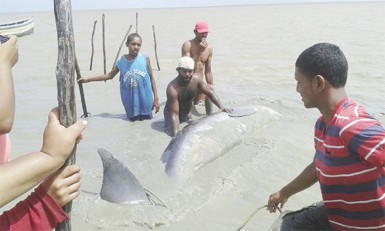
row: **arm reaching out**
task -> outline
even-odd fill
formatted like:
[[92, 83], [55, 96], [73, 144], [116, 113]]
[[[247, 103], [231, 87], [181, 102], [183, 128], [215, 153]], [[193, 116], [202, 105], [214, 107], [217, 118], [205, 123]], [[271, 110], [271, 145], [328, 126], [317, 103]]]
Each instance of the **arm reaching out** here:
[[86, 83], [96, 81], [103, 81], [113, 79], [115, 76], [119, 71], [119, 70], [116, 65], [115, 65], [112, 70], [108, 73], [102, 75], [91, 77], [85, 78], [87, 77], [82, 77], [77, 80], [78, 83]]
[[217, 95], [216, 95], [214, 90], [211, 85], [210, 85], [206, 83], [202, 80], [200, 79], [198, 84], [200, 91], [204, 93], [222, 112], [231, 112], [232, 110], [233, 109], [225, 108], [224, 106], [221, 102]]

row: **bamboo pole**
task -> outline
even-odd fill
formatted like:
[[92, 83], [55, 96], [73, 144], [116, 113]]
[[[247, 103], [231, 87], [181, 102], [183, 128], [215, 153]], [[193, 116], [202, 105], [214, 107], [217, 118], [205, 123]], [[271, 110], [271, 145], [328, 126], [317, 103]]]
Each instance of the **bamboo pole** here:
[[[54, 0], [54, 10], [57, 30], [58, 42], [58, 59], [56, 69], [56, 74], [58, 94], [57, 98], [60, 112], [60, 122], [63, 126], [68, 127], [76, 122], [76, 111], [74, 87], [75, 59], [75, 49], [73, 27], [72, 23], [71, 4], [71, 0]], [[71, 230], [71, 214], [72, 202], [71, 202], [62, 208], [68, 214], [69, 218], [68, 220], [58, 225], [55, 230]], [[76, 144], [70, 156], [67, 160], [65, 164], [66, 165], [72, 164], [76, 162]]]
[[97, 20], [95, 20], [94, 23], [92, 35], [91, 41], [92, 49], [90, 64], [90, 72], [92, 69], [93, 60], [94, 52], [94, 37], [96, 26]]
[[131, 24], [124, 37], [117, 52], [115, 59], [113, 63], [113, 65], [111, 69], [113, 68], [118, 58], [122, 47], [124, 43], [125, 42], [128, 35], [132, 27], [132, 24]]
[[102, 37], [103, 47], [103, 51], [104, 67], [104, 74], [106, 74], [106, 58], [105, 43], [105, 16], [103, 13], [102, 18]]
[[158, 69], [160, 72], [160, 67], [158, 59], [157, 50], [157, 44], [156, 40], [155, 29], [154, 25], [152, 25], [153, 32], [154, 42], [154, 47], [156, 60]]

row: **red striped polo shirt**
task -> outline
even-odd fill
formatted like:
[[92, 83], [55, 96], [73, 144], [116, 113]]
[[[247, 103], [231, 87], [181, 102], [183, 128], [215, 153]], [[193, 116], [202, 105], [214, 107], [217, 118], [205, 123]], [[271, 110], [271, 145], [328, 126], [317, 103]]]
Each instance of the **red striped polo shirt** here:
[[337, 106], [333, 117], [328, 124], [322, 116], [317, 121], [315, 125], [315, 162], [317, 173], [321, 188], [324, 204], [328, 212], [328, 217], [331, 224], [336, 230], [385, 230], [385, 166], [385, 130], [377, 120], [369, 115], [364, 108], [352, 101], [345, 98]]

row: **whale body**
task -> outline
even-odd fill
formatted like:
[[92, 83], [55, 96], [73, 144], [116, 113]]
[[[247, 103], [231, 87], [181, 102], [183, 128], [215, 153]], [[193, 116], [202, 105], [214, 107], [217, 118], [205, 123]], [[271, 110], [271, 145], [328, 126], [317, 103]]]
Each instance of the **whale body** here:
[[207, 164], [228, 152], [232, 148], [241, 143], [242, 136], [246, 130], [246, 126], [235, 118], [230, 117], [227, 112], [219, 112], [196, 120], [186, 126], [180, 131], [176, 135], [169, 144], [162, 155], [161, 159], [165, 166], [165, 171], [167, 175], [186, 180], [196, 171]]
[[194, 172], [227, 153], [233, 148], [241, 143], [247, 129], [263, 126], [281, 116], [279, 113], [269, 108], [261, 106], [250, 106], [236, 109], [233, 113], [220, 112], [205, 116], [198, 119], [185, 126], [181, 131], [179, 131], [166, 148], [161, 157], [161, 161], [165, 164], [165, 170], [166, 174], [184, 181], [190, 178]]

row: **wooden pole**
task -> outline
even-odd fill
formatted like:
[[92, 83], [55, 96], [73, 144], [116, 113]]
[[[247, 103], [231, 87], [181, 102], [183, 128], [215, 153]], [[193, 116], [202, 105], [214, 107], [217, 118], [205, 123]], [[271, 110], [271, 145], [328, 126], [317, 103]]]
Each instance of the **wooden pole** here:
[[92, 70], [92, 66], [94, 53], [94, 37], [96, 26], [97, 20], [95, 20], [94, 23], [92, 35], [91, 41], [92, 49], [90, 64], [90, 71]]
[[106, 58], [105, 43], [105, 16], [103, 13], [102, 18], [102, 37], [103, 47], [103, 51], [104, 67], [104, 74], [106, 74]]
[[[56, 74], [58, 94], [57, 96], [60, 113], [60, 122], [63, 126], [68, 127], [76, 122], [76, 109], [74, 88], [75, 78], [74, 80], [75, 66], [75, 49], [73, 27], [72, 23], [71, 4], [71, 0], [54, 0], [54, 10], [57, 30], [58, 44], [58, 59], [56, 69]], [[69, 216], [68, 220], [58, 225], [55, 230], [71, 230], [71, 214], [72, 202], [71, 202], [62, 208]], [[72, 164], [76, 162], [76, 144], [74, 149], [64, 165]]]
[[136, 12], [136, 33], [138, 33], [138, 12]]
[[114, 59], [113, 65], [111, 69], [113, 68], [118, 58], [122, 47], [124, 43], [125, 42], [128, 35], [132, 27], [132, 26], [131, 24], [125, 35], [121, 43], [116, 55], [115, 60]]
[[158, 69], [160, 72], [160, 67], [158, 59], [157, 50], [157, 44], [156, 40], [155, 29], [154, 25], [152, 25], [153, 32], [154, 42], [155, 55]]
[[[78, 82], [78, 85], [80, 93], [81, 100], [83, 112], [82, 119], [83, 117], [87, 117], [91, 114], [87, 112], [87, 110], [85, 98], [83, 87], [82, 83]], [[75, 58], [75, 68], [77, 77], [76, 78], [77, 80], [81, 78], [80, 67], [79, 69], [78, 63], [76, 57]]]

